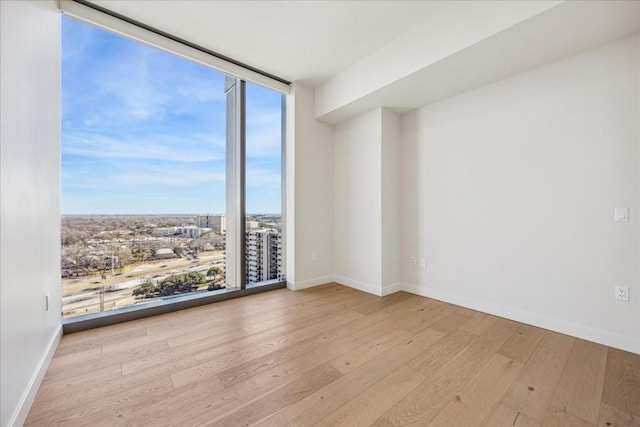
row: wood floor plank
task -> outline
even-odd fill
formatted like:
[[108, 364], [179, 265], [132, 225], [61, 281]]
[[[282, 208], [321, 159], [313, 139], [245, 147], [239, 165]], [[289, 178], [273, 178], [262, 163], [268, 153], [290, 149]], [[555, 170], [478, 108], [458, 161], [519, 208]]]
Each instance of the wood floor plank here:
[[[224, 389], [224, 393], [217, 394], [208, 400], [205, 405], [193, 407], [183, 419], [194, 425], [200, 424], [211, 419], [212, 414], [220, 414], [227, 413], [242, 406], [248, 401], [254, 400], [277, 388], [307, 375], [319, 366], [328, 362], [334, 358], [351, 350], [362, 343], [352, 337], [343, 337], [315, 351], [305, 354], [296, 359], [274, 366], [270, 370], [262, 372], [243, 381]], [[191, 389], [192, 385], [178, 390]], [[208, 382], [204, 380], [199, 384]]]
[[487, 363], [451, 401], [432, 423], [439, 425], [438, 418], [443, 415], [448, 418], [458, 420], [460, 425], [479, 425], [488, 415], [492, 409], [496, 406], [520, 371], [523, 366], [522, 362], [515, 361], [500, 354], [495, 354]]
[[138, 381], [134, 384], [124, 385], [120, 382], [112, 382], [95, 389], [93, 393], [88, 390], [80, 395], [76, 393], [66, 393], [62, 396], [58, 396], [54, 399], [48, 399], [52, 405], [44, 405], [31, 412], [25, 424], [37, 426], [46, 425], [96, 425], [100, 415], [106, 415], [120, 407], [134, 406], [142, 403], [154, 396], [173, 389], [173, 385], [168, 377], [162, 376], [155, 379], [147, 378], [143, 381]]
[[220, 371], [216, 374], [224, 386], [228, 387], [232, 385], [243, 381], [247, 378], [267, 370], [276, 365], [291, 360], [320, 347], [327, 345], [328, 341], [325, 337], [317, 339], [308, 339], [277, 351], [271, 352], [231, 367]]
[[304, 399], [283, 409], [260, 424], [271, 426], [294, 425], [299, 427], [304, 426], [310, 426], [322, 420], [327, 415], [353, 399], [386, 376], [403, 365], [414, 356], [439, 340], [442, 336], [439, 332], [428, 329], [397, 346], [375, 357], [366, 363]]
[[[409, 311], [405, 312], [395, 313], [385, 309], [369, 315], [373, 318], [380, 319], [379, 321], [357, 332], [357, 337], [365, 341], [370, 341], [381, 334], [400, 329], [413, 334], [417, 334], [445, 316], [453, 311], [450, 307], [441, 306], [436, 310], [430, 310], [418, 313]], [[393, 306], [397, 306], [403, 303], [400, 303]]]
[[471, 315], [459, 310], [455, 310], [455, 311], [447, 315], [435, 322], [430, 324], [428, 327], [444, 334], [448, 334], [464, 324], [472, 318]]
[[[426, 310], [423, 312], [411, 313], [413, 312], [399, 314], [395, 320], [400, 324], [402, 324], [402, 329], [415, 334], [427, 328], [438, 330], [443, 333], [447, 333], [454, 329], [454, 323], [457, 318], [452, 307], [442, 306], [430, 310]], [[448, 328], [444, 328], [440, 327], [442, 319], [452, 315], [455, 317], [454, 322], [450, 323]]]
[[640, 417], [603, 403], [601, 403], [598, 427], [636, 427], [640, 426]]
[[370, 427], [393, 427], [395, 426], [386, 419], [387, 418], [381, 417], [376, 420], [376, 421], [372, 423]]
[[65, 336], [66, 339], [60, 343], [59, 349], [62, 349], [68, 346], [74, 346], [83, 343], [88, 343], [91, 345], [97, 345], [103, 342], [108, 342], [114, 339], [121, 339], [127, 337], [132, 337], [139, 334], [146, 335], [143, 323], [138, 323], [138, 320], [133, 322], [127, 322], [104, 327], [97, 328], [90, 330], [82, 331], [71, 334]]
[[503, 404], [499, 404], [485, 420], [482, 426], [489, 427], [541, 427], [541, 422], [534, 420], [526, 415], [514, 409]]
[[122, 405], [108, 408], [106, 413], [94, 413], [93, 419], [100, 417], [102, 421], [97, 425], [114, 426], [139, 426], [170, 427], [184, 425], [187, 414], [191, 414], [195, 409], [211, 407], [212, 400], [219, 397], [223, 388], [219, 383], [203, 382], [189, 388], [189, 392], [179, 389], [167, 390], [149, 397], [140, 405]]
[[53, 358], [50, 365], [53, 368], [51, 372], [55, 372], [64, 368], [67, 367], [73, 368], [79, 364], [101, 359], [102, 351], [102, 346], [94, 344], [92, 347], [69, 353]]
[[409, 294], [408, 298], [390, 306], [382, 310], [390, 313], [414, 312], [422, 306], [427, 302], [435, 303], [436, 301], [422, 297], [418, 295], [413, 294]]
[[364, 318], [357, 312], [350, 311], [296, 331], [267, 340], [254, 342], [250, 340], [255, 336], [250, 336], [241, 343], [237, 342], [230, 346], [218, 346], [206, 351], [206, 360], [201, 362], [202, 353], [196, 353], [195, 356], [199, 363], [194, 366], [172, 375], [172, 379], [177, 386], [182, 386], [192, 382], [197, 382], [204, 378], [212, 377], [224, 370], [243, 363], [251, 363], [252, 360], [278, 351], [287, 349], [297, 343], [308, 340], [304, 345], [312, 347], [321, 345], [328, 340], [338, 338], [341, 334], [328, 335], [327, 330], [343, 327], [342, 323]]
[[390, 295], [376, 299], [370, 302], [362, 304], [355, 308], [355, 312], [356, 311], [364, 315], [370, 314], [376, 311], [384, 309], [400, 302], [411, 297], [412, 295], [408, 293], [400, 291], [402, 292], [396, 292]]
[[316, 323], [334, 315], [336, 313], [347, 311], [354, 311], [359, 312], [358, 308], [366, 302], [375, 302], [376, 297], [370, 294], [365, 301], [358, 295], [354, 295], [348, 295], [326, 301], [321, 305], [315, 305], [307, 307], [290, 320], [299, 328], [303, 328]]
[[449, 304], [436, 300], [427, 298], [423, 298], [422, 302], [419, 303], [409, 309], [409, 312], [424, 312], [437, 307], [441, 307], [450, 306]]
[[327, 385], [333, 382], [343, 375], [329, 364], [324, 364], [306, 375], [294, 381], [279, 388], [268, 394], [250, 402], [240, 408], [229, 414], [213, 420], [205, 425], [216, 425], [232, 427], [235, 426], [244, 426], [255, 423], [265, 417], [265, 414], [270, 414], [276, 412], [281, 408], [298, 401]]
[[526, 363], [535, 350], [539, 343], [543, 337], [543, 331], [538, 328], [531, 326], [522, 324], [518, 328], [516, 332], [498, 351], [498, 353], [515, 360]]
[[350, 372], [359, 367], [374, 357], [410, 339], [411, 334], [403, 330], [396, 329], [356, 348], [349, 352], [333, 360], [331, 363], [335, 368], [344, 374]]
[[460, 330], [476, 335], [480, 335], [488, 329], [497, 319], [496, 317], [488, 314], [479, 313], [481, 316], [475, 316], [466, 323], [460, 326]]
[[428, 381], [424, 382], [384, 414], [384, 417], [394, 425], [398, 426], [411, 425], [425, 425], [433, 421], [450, 402], [453, 397], [476, 375], [502, 345], [514, 332], [510, 324], [502, 319], [499, 319], [473, 343], [429, 377]]
[[569, 413], [561, 409], [551, 406], [548, 411], [543, 422], [542, 427], [595, 427], [595, 425]]
[[315, 425], [329, 427], [338, 425], [347, 426], [364, 426], [372, 424], [388, 409], [427, 378], [406, 366], [402, 366], [395, 371], [335, 411]]
[[544, 332], [544, 336], [538, 347], [538, 348], [550, 351], [562, 358], [568, 358], [575, 342], [575, 338], [562, 334], [546, 330]]
[[296, 292], [283, 289], [64, 336], [44, 378], [27, 419], [26, 426], [154, 426], [244, 425], [291, 426], [330, 425], [390, 427], [397, 425], [504, 426], [640, 426], [640, 356], [416, 295], [400, 293], [381, 298], [333, 283]]
[[502, 400], [504, 404], [538, 421], [543, 421], [558, 383], [565, 367], [569, 354], [561, 355], [546, 348], [540, 347], [533, 354]]
[[[85, 352], [71, 354], [52, 361], [51, 380], [55, 381], [66, 377], [70, 377], [87, 374], [106, 367], [121, 364], [124, 362], [138, 358], [154, 355], [168, 348], [166, 341], [157, 341], [150, 344], [137, 345], [135, 339], [128, 348], [108, 358], [102, 357], [102, 347], [100, 346]], [[71, 362], [68, 358], [74, 358], [82, 354], [88, 354], [90, 351], [93, 355], [89, 358], [85, 358]]]
[[[306, 315], [314, 310], [321, 310], [328, 304], [333, 305], [342, 298], [343, 292], [339, 294], [334, 289], [315, 296], [301, 292], [299, 298], [292, 298], [286, 290], [277, 290], [270, 292], [274, 296], [253, 295], [243, 298], [242, 301], [230, 300], [217, 303], [215, 309], [204, 307], [197, 307], [151, 318], [137, 320], [134, 322], [144, 322], [148, 335], [155, 335], [165, 338], [175, 337], [192, 331], [196, 332], [213, 331], [220, 329], [235, 329], [258, 324], [262, 321], [271, 319], [285, 314], [293, 317]], [[185, 331], [184, 325], [190, 325], [190, 331]], [[314, 302], [310, 307], [307, 302]]]
[[598, 422], [599, 412], [603, 388], [607, 355], [607, 347], [582, 340], [576, 340], [572, 349], [570, 355], [551, 402], [553, 406], [590, 423], [594, 425]]
[[[169, 347], [174, 348], [184, 345], [205, 340], [212, 342], [228, 342], [241, 339], [250, 335], [243, 328], [224, 325], [215, 325], [206, 323], [198, 327], [186, 331], [181, 327], [182, 333], [178, 330], [169, 336], [165, 335]], [[276, 326], [286, 326], [286, 323], [281, 323]], [[293, 330], [294, 326], [290, 325], [289, 329]], [[160, 334], [150, 335], [155, 336]]]
[[48, 372], [38, 392], [39, 393], [45, 393], [51, 395], [64, 392], [68, 389], [76, 387], [79, 388], [92, 384], [101, 384], [109, 380], [122, 376], [122, 366], [119, 364], [109, 366], [78, 376], [65, 376], [55, 380], [50, 377]]
[[114, 358], [118, 358], [120, 354], [126, 353], [132, 348], [141, 348], [144, 346], [148, 346], [155, 349], [168, 349], [169, 347], [167, 340], [161, 338], [145, 335], [131, 341], [125, 341], [106, 344], [101, 345], [102, 348], [101, 357], [107, 359]]
[[637, 355], [617, 349], [611, 348], [608, 351], [605, 380], [603, 390], [602, 401], [608, 405], [640, 417], [640, 355]]
[[[196, 360], [205, 361], [218, 358], [223, 355], [233, 352], [246, 354], [249, 349], [257, 354], [263, 354], [305, 339], [309, 338], [322, 333], [329, 329], [342, 325], [342, 324], [363, 316], [353, 311], [348, 311], [301, 329], [292, 329], [278, 327], [280, 330], [276, 335], [267, 330], [262, 333], [251, 335], [243, 339], [234, 341], [228, 345], [216, 345], [202, 351], [195, 353]], [[244, 359], [247, 360], [252, 357], [248, 355]], [[237, 363], [240, 363], [245, 360], [241, 360]]]
[[[163, 350], [126, 360], [121, 363], [122, 369], [124, 375], [134, 374], [141, 371], [149, 369], [160, 369], [160, 366], [171, 365], [175, 365], [178, 370], [193, 366], [200, 362], [194, 356], [199, 352], [210, 348], [221, 343], [218, 341], [212, 341], [204, 340], [199, 342], [194, 342], [173, 348], [169, 347]], [[184, 363], [188, 358], [189, 364]]]
[[83, 331], [83, 339], [77, 339], [66, 341], [59, 346], [54, 356], [56, 358], [70, 354], [82, 352], [86, 350], [93, 349], [99, 346], [106, 346], [121, 343], [129, 344], [131, 341], [147, 335], [146, 329], [142, 327], [129, 330], [127, 330], [121, 333], [116, 333], [104, 336], [93, 336], [86, 333], [90, 331]]
[[438, 370], [470, 345], [474, 336], [469, 333], [462, 330], [457, 330], [446, 336], [441, 340], [408, 362], [408, 366], [417, 371], [429, 377], [435, 374]]

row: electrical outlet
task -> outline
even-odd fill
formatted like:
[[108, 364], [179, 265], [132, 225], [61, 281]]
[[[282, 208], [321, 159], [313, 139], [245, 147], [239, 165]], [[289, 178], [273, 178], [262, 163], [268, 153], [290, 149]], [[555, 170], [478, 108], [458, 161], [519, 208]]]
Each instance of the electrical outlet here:
[[615, 299], [618, 300], [625, 301], [629, 301], [629, 287], [627, 286], [615, 286]]
[[422, 268], [426, 268], [427, 264], [427, 260], [424, 258], [422, 259], [421, 260], [421, 266]]
[[629, 212], [628, 208], [624, 207], [620, 208], [615, 208], [614, 213], [614, 221], [617, 222], [628, 222], [629, 220]]
[[312, 262], [317, 262], [319, 259], [318, 253], [317, 252], [313, 252], [315, 253], [312, 253]]
[[417, 264], [417, 260], [415, 256], [413, 256], [410, 258], [410, 262], [411, 266], [416, 266]]

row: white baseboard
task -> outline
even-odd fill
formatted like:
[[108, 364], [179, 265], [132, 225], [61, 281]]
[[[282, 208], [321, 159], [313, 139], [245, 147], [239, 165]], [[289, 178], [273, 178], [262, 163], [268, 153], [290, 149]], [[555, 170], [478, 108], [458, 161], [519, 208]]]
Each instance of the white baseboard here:
[[403, 283], [394, 283], [390, 285], [383, 286], [382, 291], [382, 296], [384, 296], [392, 294], [399, 291], [403, 291], [405, 287]]
[[379, 296], [383, 296], [383, 293], [379, 286], [374, 285], [352, 279], [339, 275], [335, 275], [333, 281], [340, 284], [368, 293]]
[[634, 353], [640, 354], [640, 340], [631, 337], [623, 336], [565, 321], [540, 315], [533, 313], [483, 301], [444, 292], [426, 287], [405, 283], [401, 284], [402, 290], [418, 295], [438, 300], [516, 321], [550, 330]]
[[310, 279], [302, 281], [291, 282], [287, 281], [287, 288], [295, 291], [304, 289], [333, 282], [334, 282], [334, 278], [333, 274], [328, 276], [325, 276], [317, 278]]
[[396, 283], [385, 286], [380, 290], [378, 286], [369, 284], [342, 276], [338, 275], [330, 275], [317, 278], [293, 282], [287, 282], [287, 288], [291, 290], [300, 290], [316, 286], [334, 282], [365, 292], [379, 296], [385, 296], [400, 291], [404, 290], [404, 283]]
[[631, 352], [640, 354], [640, 340], [565, 321], [560, 319], [546, 317], [538, 314], [484, 301], [453, 294], [430, 288], [407, 283], [395, 283], [382, 288], [346, 277], [338, 275], [333, 275], [287, 284], [289, 289], [298, 290], [333, 282], [378, 296], [385, 296], [400, 291], [404, 291], [490, 314], [557, 332]]
[[9, 426], [22, 426], [25, 422], [40, 386], [62, 337], [63, 328], [60, 324], [56, 329], [48, 344], [47, 348], [40, 360], [27, 386], [13, 415], [9, 421]]

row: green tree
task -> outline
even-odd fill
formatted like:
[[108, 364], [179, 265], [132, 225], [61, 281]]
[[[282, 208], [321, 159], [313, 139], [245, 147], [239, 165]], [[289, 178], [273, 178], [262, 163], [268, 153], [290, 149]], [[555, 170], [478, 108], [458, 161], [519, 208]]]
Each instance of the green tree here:
[[132, 291], [133, 297], [137, 297], [147, 298], [154, 295], [158, 288], [150, 280], [146, 280]]
[[225, 274], [223, 269], [219, 266], [215, 266], [208, 269], [207, 274], [207, 278], [212, 279], [207, 288], [209, 291], [221, 289], [223, 287], [222, 284], [225, 280]]
[[206, 274], [206, 276], [212, 279], [214, 283], [220, 281], [221, 279], [224, 280], [224, 271], [221, 267], [217, 266], [212, 266], [214, 267], [209, 268]]
[[186, 273], [169, 276], [158, 283], [158, 290], [160, 294], [164, 296], [173, 295], [177, 293], [182, 293], [191, 292], [196, 289], [198, 285], [205, 282], [205, 277], [202, 273], [196, 272], [192, 272], [190, 273]]

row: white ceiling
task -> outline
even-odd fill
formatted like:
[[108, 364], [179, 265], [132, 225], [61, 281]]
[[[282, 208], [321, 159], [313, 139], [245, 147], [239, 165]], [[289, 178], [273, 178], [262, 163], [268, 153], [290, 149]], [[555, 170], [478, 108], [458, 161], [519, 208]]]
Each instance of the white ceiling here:
[[[316, 88], [315, 93], [316, 118], [326, 122], [337, 123], [380, 106], [402, 113], [561, 59], [639, 32], [640, 28], [640, 1], [579, 1], [493, 2], [486, 1], [473, 3], [453, 2], [442, 9], [434, 21], [426, 21]], [[366, 70], [377, 70], [373, 75]]]
[[560, 0], [510, 1], [374, 1], [308, 1], [120, 0], [89, 0], [98, 5], [292, 82], [300, 82], [315, 88], [315, 117], [332, 124], [380, 106], [391, 108], [400, 113], [559, 59], [640, 31], [640, 1], [564, 1]]
[[93, 3], [229, 57], [289, 81], [299, 81], [314, 87], [401, 35], [413, 26], [437, 12], [445, 2], [441, 1], [214, 1], [192, 0], [92, 0]]

